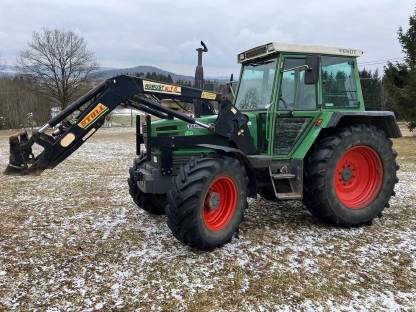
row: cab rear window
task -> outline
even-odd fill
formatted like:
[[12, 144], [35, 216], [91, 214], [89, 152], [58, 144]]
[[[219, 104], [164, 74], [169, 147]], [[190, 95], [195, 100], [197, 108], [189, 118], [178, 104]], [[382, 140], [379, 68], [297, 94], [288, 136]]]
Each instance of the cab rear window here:
[[352, 58], [340, 57], [324, 56], [321, 58], [322, 70], [322, 78], [323, 106], [326, 108], [347, 108], [349, 107], [354, 108], [359, 106], [359, 102], [357, 98], [356, 80], [354, 73], [354, 61]]

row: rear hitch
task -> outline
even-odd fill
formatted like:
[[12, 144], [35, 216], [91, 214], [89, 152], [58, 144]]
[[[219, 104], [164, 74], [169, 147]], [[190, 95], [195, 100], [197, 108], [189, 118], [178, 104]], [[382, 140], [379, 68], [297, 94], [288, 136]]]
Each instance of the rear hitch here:
[[35, 158], [32, 150], [33, 140], [29, 138], [29, 134], [25, 131], [13, 136], [9, 137], [10, 150], [9, 163], [7, 167], [4, 172], [5, 175], [19, 175], [36, 174], [36, 170], [29, 169], [29, 165], [35, 163]]

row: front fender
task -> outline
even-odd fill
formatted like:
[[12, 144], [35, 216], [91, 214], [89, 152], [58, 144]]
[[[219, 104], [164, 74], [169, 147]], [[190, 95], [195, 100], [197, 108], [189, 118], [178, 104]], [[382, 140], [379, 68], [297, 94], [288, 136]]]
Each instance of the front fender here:
[[224, 146], [208, 144], [197, 144], [197, 146], [214, 150], [220, 154], [227, 155], [238, 159], [244, 166], [247, 172], [249, 179], [248, 192], [248, 196], [251, 197], [256, 198], [257, 194], [257, 186], [256, 179], [255, 170], [253, 166], [247, 157], [247, 155], [240, 150], [235, 148]]

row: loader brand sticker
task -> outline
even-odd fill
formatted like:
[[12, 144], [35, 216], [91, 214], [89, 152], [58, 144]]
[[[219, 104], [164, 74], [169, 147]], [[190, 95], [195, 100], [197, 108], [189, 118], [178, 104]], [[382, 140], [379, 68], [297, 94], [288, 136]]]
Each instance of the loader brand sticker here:
[[106, 113], [109, 109], [104, 104], [100, 103], [95, 106], [95, 107], [89, 114], [82, 119], [80, 123], [78, 123], [78, 126], [84, 129], [88, 128], [91, 125], [98, 119]]
[[151, 81], [143, 80], [143, 85], [144, 91], [148, 91], [152, 92], [163, 93], [179, 95], [181, 95], [181, 86], [172, 85], [159, 83]]
[[217, 95], [216, 94], [216, 93], [209, 92], [207, 91], [203, 91], [201, 95], [201, 98], [204, 99], [211, 100], [215, 100]]

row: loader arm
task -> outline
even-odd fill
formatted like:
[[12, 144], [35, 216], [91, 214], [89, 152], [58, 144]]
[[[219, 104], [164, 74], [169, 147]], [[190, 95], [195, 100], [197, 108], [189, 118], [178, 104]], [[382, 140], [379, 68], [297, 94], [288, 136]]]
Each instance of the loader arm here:
[[[29, 137], [26, 132], [10, 137], [10, 162], [5, 174], [40, 174], [43, 170], [53, 168], [63, 161], [81, 146], [85, 142], [104, 124], [105, 116], [121, 104], [137, 109], [149, 114], [165, 119], [177, 118], [192, 124], [197, 124], [212, 131], [214, 135], [219, 135], [231, 140], [235, 133], [243, 127], [247, 129], [247, 119], [227, 100], [223, 101], [219, 115], [217, 119], [222, 126], [204, 124], [189, 116], [165, 107], [161, 103], [161, 99], [170, 99], [199, 104], [204, 104], [210, 107], [209, 101], [216, 101], [221, 102], [221, 95], [199, 89], [154, 81], [125, 75], [121, 75], [108, 79], [64, 109]], [[35, 156], [32, 151], [32, 147], [35, 143], [42, 146], [43, 150], [39, 155]], [[46, 134], [47, 129], [58, 127], [52, 134]], [[236, 126], [223, 128], [224, 122]], [[69, 119], [75, 112], [79, 112], [76, 118]]]

